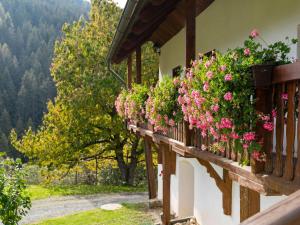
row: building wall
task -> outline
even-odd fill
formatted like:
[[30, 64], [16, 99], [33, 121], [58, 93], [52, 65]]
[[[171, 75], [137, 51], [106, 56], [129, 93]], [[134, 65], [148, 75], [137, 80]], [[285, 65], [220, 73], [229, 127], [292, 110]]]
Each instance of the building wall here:
[[[279, 40], [284, 40], [286, 36], [293, 38], [297, 37], [297, 28], [300, 23], [300, 0], [287, 0], [289, 1], [277, 0], [215, 0], [205, 11], [196, 18], [196, 53], [204, 53], [213, 49], [216, 49], [222, 52], [230, 48], [240, 46], [254, 28], [258, 29], [264, 39], [268, 44]], [[163, 74], [171, 74], [172, 69], [179, 65], [185, 66], [185, 29], [183, 29], [161, 48], [160, 65], [160, 76]], [[297, 57], [297, 46], [292, 46], [291, 57]]]
[[[286, 1], [278, 0], [215, 0], [203, 13], [196, 18], [196, 53], [200, 52], [204, 53], [213, 49], [223, 52], [229, 48], [233, 48], [241, 45], [253, 28], [258, 29], [262, 37], [269, 43], [280, 40], [284, 40], [287, 35], [291, 38], [297, 37], [298, 24], [300, 24], [300, 0], [290, 0]], [[210, 225], [225, 224], [232, 225], [239, 224], [240, 218], [240, 200], [239, 195], [240, 188], [237, 182], [233, 182], [233, 192], [232, 215], [228, 216], [223, 215], [222, 200], [222, 196], [214, 181], [208, 174], [205, 168], [198, 163], [195, 159], [185, 159], [181, 157], [177, 157], [177, 162], [176, 174], [171, 176], [171, 211], [180, 216], [183, 207], [180, 202], [181, 197], [180, 194], [192, 193], [194, 200], [193, 205], [194, 209], [193, 213], [199, 223], [205, 225]], [[172, 69], [180, 65], [185, 66], [185, 29], [183, 29], [161, 48], [160, 63], [160, 78], [164, 75], [172, 75]], [[186, 185], [182, 185], [181, 181], [183, 176], [190, 176], [180, 170], [180, 163], [189, 163], [193, 168], [193, 189]], [[277, 202], [285, 198], [285, 196], [261, 196], [261, 210], [265, 209]], [[290, 56], [296, 58], [297, 56], [297, 46], [293, 46]], [[222, 168], [215, 165], [213, 165], [221, 177], [222, 177]]]

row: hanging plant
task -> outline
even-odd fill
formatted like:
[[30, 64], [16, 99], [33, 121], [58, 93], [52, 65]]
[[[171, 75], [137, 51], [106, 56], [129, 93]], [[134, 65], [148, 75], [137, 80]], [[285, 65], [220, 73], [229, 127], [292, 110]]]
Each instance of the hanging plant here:
[[165, 75], [161, 82], [158, 83], [155, 88], [153, 88], [150, 94], [146, 104], [146, 117], [150, 123], [154, 126], [154, 131], [161, 131], [166, 134], [169, 127], [175, 126], [178, 122], [182, 121], [183, 116], [179, 105], [177, 101], [179, 95], [178, 91], [179, 85], [180, 87], [180, 82], [179, 78], [172, 79]]

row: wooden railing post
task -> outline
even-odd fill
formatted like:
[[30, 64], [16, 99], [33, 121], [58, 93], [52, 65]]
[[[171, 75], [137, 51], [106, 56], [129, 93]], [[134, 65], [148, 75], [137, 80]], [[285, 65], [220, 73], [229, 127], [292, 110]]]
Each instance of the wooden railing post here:
[[[186, 69], [190, 68], [191, 64], [191, 61], [195, 59], [195, 51], [196, 23], [196, 18], [195, 20], [196, 14], [196, 0], [185, 0], [186, 23]], [[188, 122], [184, 122], [184, 134], [183, 139], [184, 137], [183, 143], [187, 146], [191, 145], [191, 131], [189, 128]]]
[[[272, 109], [272, 76], [273, 66], [265, 65], [259, 65], [253, 67], [253, 72], [255, 88], [256, 99], [255, 106], [256, 111], [265, 114], [271, 115]], [[263, 127], [261, 122], [258, 122], [256, 132], [259, 138], [263, 140], [263, 144], [262, 149], [266, 154], [266, 159], [265, 168], [264, 168], [267, 173], [272, 173], [273, 169], [272, 160], [272, 142], [273, 144], [272, 136], [272, 132], [266, 131]], [[256, 172], [262, 172], [261, 170]]]
[[156, 186], [155, 173], [153, 164], [152, 151], [151, 141], [150, 139], [146, 137], [144, 140], [145, 146], [145, 153], [146, 165], [147, 173], [148, 185], [149, 195], [149, 199], [154, 199], [157, 197]]

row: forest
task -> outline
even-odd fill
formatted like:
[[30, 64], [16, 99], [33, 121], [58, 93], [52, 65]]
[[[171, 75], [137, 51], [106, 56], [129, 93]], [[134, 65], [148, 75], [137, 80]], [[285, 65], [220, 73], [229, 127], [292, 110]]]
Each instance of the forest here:
[[90, 4], [82, 0], [49, 0], [45, 1], [37, 0], [0, 0], [0, 110], [0, 149], [10, 156], [15, 158], [24, 156], [10, 144], [9, 137], [10, 131], [14, 128], [20, 137], [30, 126], [34, 131], [41, 123], [43, 115], [47, 110], [47, 102], [54, 99], [56, 95], [56, 88], [50, 73], [50, 68], [52, 60], [55, 41], [61, 37], [61, 31], [63, 24], [70, 23], [88, 15]]

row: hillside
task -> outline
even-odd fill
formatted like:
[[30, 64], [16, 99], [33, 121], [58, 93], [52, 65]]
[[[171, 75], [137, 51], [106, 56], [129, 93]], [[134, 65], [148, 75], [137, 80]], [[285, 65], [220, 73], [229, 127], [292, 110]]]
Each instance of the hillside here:
[[9, 134], [11, 129], [15, 128], [20, 135], [24, 129], [30, 126], [34, 129], [41, 123], [42, 116], [46, 109], [47, 100], [55, 98], [56, 92], [49, 70], [53, 53], [53, 48], [55, 40], [59, 37], [62, 25], [66, 22], [70, 23], [82, 16], [87, 16], [89, 9], [89, 3], [82, 0], [0, 0], [0, 151], [5, 151], [9, 155], [15, 157], [20, 155], [9, 145]]

